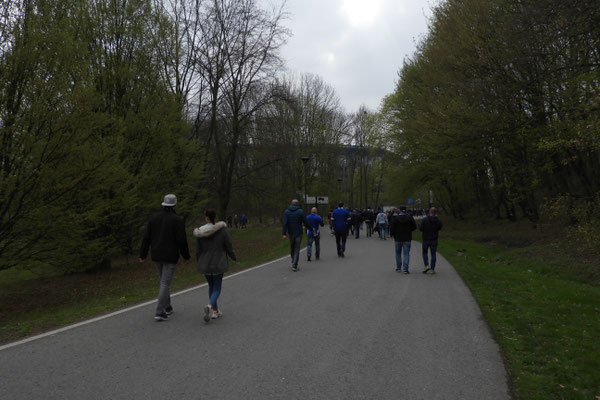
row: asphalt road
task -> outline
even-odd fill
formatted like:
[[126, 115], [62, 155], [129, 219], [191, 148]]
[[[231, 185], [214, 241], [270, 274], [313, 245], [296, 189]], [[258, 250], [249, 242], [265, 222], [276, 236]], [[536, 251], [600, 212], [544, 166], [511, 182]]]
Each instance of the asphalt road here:
[[371, 238], [349, 239], [345, 258], [337, 258], [333, 237], [323, 236], [321, 261], [306, 262], [305, 252], [301, 253], [300, 272], [291, 272], [288, 258], [226, 279], [220, 301], [224, 317], [206, 324], [202, 319], [202, 309], [208, 300], [205, 286], [173, 298], [175, 313], [168, 322], [154, 322], [152, 304], [35, 340], [0, 350], [0, 399], [88, 400], [99, 399], [459, 399], [510, 399], [506, 375], [501, 355], [474, 299], [456, 272], [442, 256], [438, 257], [437, 276], [423, 275], [419, 242], [412, 242], [410, 275], [396, 273], [393, 242]]

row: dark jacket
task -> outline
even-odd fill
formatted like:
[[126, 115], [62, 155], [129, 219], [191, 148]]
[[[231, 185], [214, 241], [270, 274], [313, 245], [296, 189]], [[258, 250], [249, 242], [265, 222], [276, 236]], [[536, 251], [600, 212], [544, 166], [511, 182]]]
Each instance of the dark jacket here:
[[393, 236], [395, 241], [400, 242], [412, 241], [412, 231], [416, 230], [416, 222], [412, 216], [404, 213], [393, 216], [390, 227], [390, 236]]
[[214, 224], [209, 223], [198, 228], [194, 229], [193, 233], [196, 238], [197, 247], [196, 254], [198, 271], [204, 274], [214, 275], [226, 273], [228, 269], [228, 256], [235, 261], [237, 260], [226, 228], [227, 226], [225, 222], [221, 221]]
[[442, 229], [443, 225], [441, 220], [436, 216], [428, 216], [422, 219], [419, 229], [422, 231], [422, 240], [438, 240], [438, 232]]
[[364, 210], [363, 217], [364, 221], [368, 223], [376, 221], [375, 220], [375, 214], [373, 210], [369, 209], [368, 208], [365, 212]]
[[151, 251], [152, 261], [177, 264], [179, 257], [179, 253], [187, 261], [190, 257], [183, 219], [177, 215], [172, 211], [163, 211], [155, 215], [149, 220], [140, 251], [140, 258], [144, 260], [147, 256], [150, 247]]
[[351, 223], [351, 224], [356, 225], [361, 223], [362, 221], [362, 214], [357, 210], [355, 210], [350, 213]]
[[305, 218], [304, 211], [296, 205], [290, 205], [286, 211], [285, 209], [282, 230], [282, 235], [297, 236], [302, 236], [302, 224], [304, 224], [307, 229], [312, 229], [309, 225]]

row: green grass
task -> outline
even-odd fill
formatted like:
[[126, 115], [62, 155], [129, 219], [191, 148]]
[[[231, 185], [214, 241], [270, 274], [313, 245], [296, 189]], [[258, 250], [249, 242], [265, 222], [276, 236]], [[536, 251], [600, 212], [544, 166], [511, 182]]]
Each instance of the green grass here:
[[[519, 399], [600, 399], [600, 288], [591, 271], [597, 272], [598, 264], [590, 265], [587, 260], [581, 260], [546, 241], [539, 242], [533, 237], [513, 226], [514, 231], [508, 231], [503, 235], [499, 232], [475, 235], [470, 231], [464, 235], [472, 240], [459, 239], [461, 234], [457, 232], [450, 232], [451, 239], [441, 238], [439, 250], [457, 269], [474, 294], [504, 353], [515, 396]], [[519, 235], [529, 240], [518, 240]]]
[[[153, 263], [147, 262], [141, 265], [137, 258], [133, 256], [114, 261], [111, 270], [92, 273], [85, 273], [66, 276], [49, 276], [42, 278], [27, 271], [15, 269], [0, 272], [0, 343], [6, 343], [136, 304], [155, 298], [158, 290], [158, 281]], [[272, 227], [229, 231], [239, 263], [229, 263], [231, 273], [280, 257], [288, 253], [289, 243], [281, 239], [280, 228]], [[203, 276], [196, 271], [195, 261], [186, 263], [179, 262], [172, 285], [172, 292], [205, 283]], [[195, 248], [195, 239], [190, 237], [188, 241], [193, 256]]]

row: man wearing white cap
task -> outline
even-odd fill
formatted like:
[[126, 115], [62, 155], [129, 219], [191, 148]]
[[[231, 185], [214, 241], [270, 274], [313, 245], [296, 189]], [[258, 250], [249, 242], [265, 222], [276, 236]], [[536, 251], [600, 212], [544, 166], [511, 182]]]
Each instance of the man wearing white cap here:
[[151, 247], [152, 260], [156, 266], [160, 281], [160, 286], [155, 321], [163, 321], [168, 319], [173, 310], [170, 299], [170, 286], [180, 254], [186, 261], [190, 259], [189, 251], [183, 219], [174, 213], [177, 202], [175, 194], [166, 194], [162, 203], [163, 210], [152, 217], [148, 223], [140, 251], [140, 262], [144, 262]]

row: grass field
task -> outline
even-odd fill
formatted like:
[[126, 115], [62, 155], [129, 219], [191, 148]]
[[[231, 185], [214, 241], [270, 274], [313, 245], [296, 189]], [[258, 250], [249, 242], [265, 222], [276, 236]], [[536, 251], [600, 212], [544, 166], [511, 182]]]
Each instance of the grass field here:
[[[154, 266], [149, 262], [141, 264], [135, 255], [115, 261], [111, 270], [62, 276], [50, 276], [42, 278], [27, 271], [13, 269], [0, 272], [0, 343], [6, 343], [72, 323], [100, 314], [112, 311], [155, 298], [158, 290], [158, 280]], [[281, 227], [229, 230], [239, 263], [230, 263], [230, 273], [280, 257], [289, 253], [289, 242], [281, 239]], [[197, 272], [194, 260], [186, 264], [180, 260], [172, 284], [172, 292], [206, 282], [203, 276]], [[192, 255], [195, 251], [195, 239], [190, 237], [188, 241]]]
[[443, 233], [439, 250], [455, 267], [471, 289], [503, 350], [516, 399], [600, 399], [600, 288], [598, 280], [599, 263], [577, 252], [575, 246], [549, 240], [548, 231], [539, 232], [523, 223], [453, 230]]

